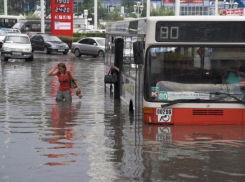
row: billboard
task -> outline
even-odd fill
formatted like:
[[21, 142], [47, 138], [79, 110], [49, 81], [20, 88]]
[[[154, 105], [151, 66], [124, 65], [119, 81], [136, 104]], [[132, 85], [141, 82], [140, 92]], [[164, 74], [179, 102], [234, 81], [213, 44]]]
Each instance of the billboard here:
[[73, 36], [73, 0], [51, 0], [51, 31], [52, 35], [58, 35], [69, 36]]
[[[203, 3], [203, 0], [180, 0], [180, 3]], [[163, 0], [163, 4], [175, 4], [175, 0]]]

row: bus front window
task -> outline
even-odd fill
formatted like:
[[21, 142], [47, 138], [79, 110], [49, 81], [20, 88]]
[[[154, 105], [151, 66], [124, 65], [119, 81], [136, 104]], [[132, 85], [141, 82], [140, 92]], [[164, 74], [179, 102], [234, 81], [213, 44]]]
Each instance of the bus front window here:
[[237, 102], [238, 99], [244, 101], [245, 95], [245, 70], [245, 48], [212, 47], [186, 47], [152, 47], [148, 49], [146, 62], [145, 99], [149, 101], [159, 102], [163, 101], [188, 100], [196, 100], [224, 102]]

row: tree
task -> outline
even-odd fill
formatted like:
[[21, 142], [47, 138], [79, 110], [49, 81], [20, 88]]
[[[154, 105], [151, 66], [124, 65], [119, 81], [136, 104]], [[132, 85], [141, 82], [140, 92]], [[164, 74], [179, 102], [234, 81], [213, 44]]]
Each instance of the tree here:
[[174, 15], [174, 11], [172, 9], [168, 9], [163, 5], [159, 10], [153, 9], [151, 12], [151, 16], [170, 16]]
[[40, 20], [40, 15], [38, 15], [33, 12], [29, 12], [26, 16], [26, 20]]
[[0, 14], [4, 14], [4, 8], [3, 3], [4, 5], [4, 0], [0, 0], [0, 5], [1, 3], [0, 10]]
[[122, 0], [121, 5], [122, 6], [124, 6], [124, 12], [126, 17], [131, 17], [132, 16], [132, 12], [134, 12], [134, 8], [135, 2], [134, 0]]

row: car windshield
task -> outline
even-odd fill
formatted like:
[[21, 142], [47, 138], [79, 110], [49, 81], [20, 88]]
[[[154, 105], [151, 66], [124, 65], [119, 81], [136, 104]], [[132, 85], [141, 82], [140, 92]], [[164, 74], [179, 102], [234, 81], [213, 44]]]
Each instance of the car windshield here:
[[208, 101], [231, 102], [237, 101], [232, 96], [244, 101], [245, 95], [245, 48], [223, 47], [152, 47], [147, 50], [146, 67], [145, 98], [147, 100], [156, 102], [161, 101], [189, 100], [195, 100], [195, 99]]
[[5, 32], [0, 30], [0, 36], [5, 36], [7, 34]]
[[62, 42], [58, 37], [54, 36], [43, 36], [44, 40], [44, 41], [49, 42]]
[[105, 39], [98, 39], [96, 40], [99, 46], [105, 46]]
[[5, 38], [5, 42], [7, 43], [11, 43], [26, 44], [30, 44], [30, 42], [28, 38], [29, 37], [17, 36], [8, 36]]

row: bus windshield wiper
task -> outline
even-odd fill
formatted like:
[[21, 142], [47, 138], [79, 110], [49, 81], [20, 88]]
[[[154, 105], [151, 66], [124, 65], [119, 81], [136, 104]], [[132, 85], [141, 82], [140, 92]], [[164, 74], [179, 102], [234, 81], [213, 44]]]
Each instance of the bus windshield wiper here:
[[232, 94], [220, 92], [214, 92], [216, 93], [211, 93], [209, 94], [219, 95], [223, 95], [228, 96], [225, 98], [230, 97], [239, 102], [240, 103], [245, 104], [245, 102], [234, 96], [235, 95], [241, 95], [239, 94]]
[[180, 103], [184, 103], [195, 102], [193, 103], [199, 102], [204, 100], [198, 99], [178, 99], [176, 100], [175, 100], [171, 102], [166, 104], [162, 104], [161, 106], [162, 108], [166, 107]]

